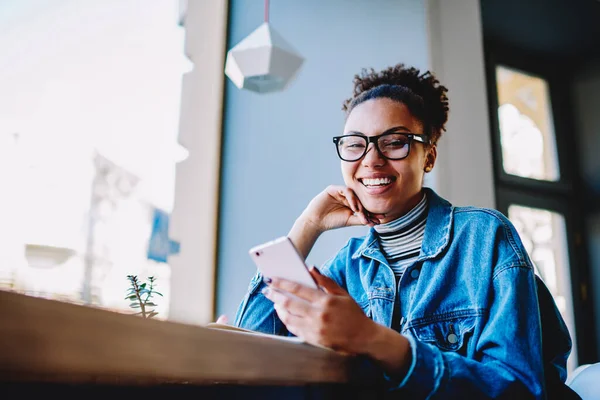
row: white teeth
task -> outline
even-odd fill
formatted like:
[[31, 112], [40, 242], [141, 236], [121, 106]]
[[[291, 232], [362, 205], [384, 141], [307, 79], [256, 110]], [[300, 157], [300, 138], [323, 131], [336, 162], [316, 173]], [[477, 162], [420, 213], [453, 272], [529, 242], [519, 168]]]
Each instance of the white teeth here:
[[381, 186], [386, 185], [391, 183], [391, 179], [387, 178], [380, 178], [372, 179], [364, 178], [363, 177], [362, 182], [365, 186]]

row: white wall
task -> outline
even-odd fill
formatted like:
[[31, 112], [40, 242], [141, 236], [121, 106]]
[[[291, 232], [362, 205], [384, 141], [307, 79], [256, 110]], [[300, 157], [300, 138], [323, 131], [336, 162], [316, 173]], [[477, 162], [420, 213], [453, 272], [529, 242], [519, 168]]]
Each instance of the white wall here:
[[[177, 189], [171, 236], [182, 243], [182, 253], [170, 261], [173, 266], [173, 297], [170, 317], [175, 320], [202, 323], [212, 318], [214, 271], [218, 259], [218, 312], [232, 316], [254, 270], [246, 252], [250, 246], [285, 234], [309, 200], [327, 185], [342, 182], [338, 161], [330, 138], [342, 129], [341, 101], [350, 95], [352, 77], [363, 67], [385, 68], [401, 61], [425, 70], [431, 69], [450, 90], [451, 109], [447, 132], [441, 140], [438, 163], [425, 182], [454, 203], [494, 207], [491, 149], [489, 135], [479, 4], [478, 0], [457, 0], [450, 3], [437, 0], [393, 0], [311, 1], [281, 0], [271, 3], [271, 23], [307, 60], [294, 83], [283, 93], [263, 95], [238, 90], [228, 80], [224, 112], [222, 190], [220, 197], [220, 244], [216, 258], [216, 225], [218, 158], [221, 106], [223, 56], [227, 50], [261, 24], [263, 15], [263, 2], [238, 0], [231, 3], [229, 43], [223, 41], [226, 0], [189, 3], [185, 21], [188, 40], [186, 50], [195, 63], [195, 70], [184, 78], [180, 140], [190, 151], [190, 157], [177, 170]], [[319, 265], [336, 252], [349, 236], [364, 233], [363, 227], [327, 232], [319, 241], [307, 261]], [[313, 148], [309, 157], [300, 152], [280, 152], [293, 146], [297, 137], [303, 139]]]
[[[351, 96], [353, 75], [368, 67], [380, 69], [402, 62], [426, 70], [428, 65], [426, 18], [424, 2], [420, 0], [280, 0], [271, 2], [271, 24], [306, 60], [294, 82], [283, 92], [262, 95], [238, 89], [227, 80], [224, 117], [223, 158], [217, 290], [218, 294], [218, 312], [232, 317], [256, 269], [246, 251], [254, 245], [287, 234], [294, 221], [311, 199], [329, 184], [343, 184], [339, 163], [331, 137], [343, 130], [344, 115], [341, 109], [342, 101]], [[263, 15], [263, 1], [236, 0], [231, 2], [229, 49], [260, 25]], [[366, 228], [343, 228], [321, 236], [307, 261], [319, 265], [335, 254], [351, 236], [365, 234]]]
[[208, 1], [189, 1], [185, 18], [186, 39], [185, 52], [194, 64], [194, 69], [183, 77], [179, 141], [189, 152], [189, 158], [177, 165], [176, 176], [175, 201], [170, 223], [170, 237], [182, 243], [179, 255], [168, 257], [172, 268], [171, 283], [171, 298], [169, 319], [180, 322], [199, 324], [208, 322], [213, 316], [218, 198], [223, 90], [223, 71], [227, 21], [227, 0], [213, 0]]
[[450, 113], [446, 131], [439, 142], [439, 154], [431, 181], [438, 193], [456, 205], [470, 205], [495, 208], [492, 150], [491, 146], [486, 87], [480, 7], [479, 0], [427, 0], [427, 7], [430, 69], [449, 90], [448, 94]]

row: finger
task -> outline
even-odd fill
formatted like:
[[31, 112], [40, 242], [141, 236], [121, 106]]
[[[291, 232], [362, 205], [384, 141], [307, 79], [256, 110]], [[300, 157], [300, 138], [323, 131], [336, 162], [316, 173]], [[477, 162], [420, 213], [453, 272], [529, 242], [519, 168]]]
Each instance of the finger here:
[[350, 188], [346, 188], [344, 193], [348, 202], [354, 206], [353, 210], [355, 210], [355, 214], [359, 219], [362, 225], [367, 225], [372, 226], [379, 223], [379, 220], [374, 220], [369, 212], [365, 209], [360, 200], [354, 191]]
[[289, 312], [284, 308], [276, 304], [275, 303], [274, 308], [281, 322], [285, 325], [289, 332], [290, 332], [298, 337], [302, 338], [301, 331], [300, 327], [304, 325], [303, 322], [304, 322], [302, 318], [294, 315]]
[[347, 191], [350, 190], [346, 187], [340, 186], [331, 186], [326, 189], [328, 194], [336, 201], [344, 206], [348, 208], [354, 213], [358, 213], [360, 210], [358, 206], [355, 201], [352, 201], [352, 195]]
[[279, 318], [286, 327], [288, 331], [307, 343], [322, 347], [327, 347], [322, 344], [319, 339], [319, 336], [315, 333], [313, 321], [307, 318], [302, 318], [291, 314], [281, 307], [275, 305], [275, 309]]
[[292, 294], [300, 298], [310, 302], [314, 302], [319, 300], [324, 296], [323, 292], [309, 287], [305, 285], [295, 282], [280, 278], [272, 278], [272, 283], [271, 281], [270, 287], [279, 290]]
[[224, 314], [220, 316], [219, 317], [216, 322], [216, 323], [223, 324], [228, 324], [228, 317]]
[[341, 203], [349, 208], [354, 212], [358, 211], [356, 207], [353, 206], [348, 200], [345, 194], [346, 187], [340, 186], [330, 186], [326, 188], [328, 195], [338, 202]]
[[381, 223], [379, 219], [378, 218], [370, 217], [368, 219], [371, 226], [380, 224]]
[[342, 196], [344, 196], [345, 200], [352, 210], [356, 213], [362, 213], [362, 206], [358, 200], [356, 196], [352, 190], [347, 187], [339, 191]]
[[373, 226], [381, 223], [380, 218], [379, 216], [382, 214], [374, 214], [366, 210], [365, 209], [365, 214], [370, 226]]
[[[369, 221], [364, 214], [360, 212], [357, 212], [353, 214], [353, 217], [355, 217], [359, 223], [359, 225], [368, 225], [369, 223]], [[354, 221], [351, 221], [349, 219], [348, 224], [350, 224]]]
[[347, 202], [351, 205], [352, 210], [359, 216], [364, 224], [368, 224], [368, 217], [367, 213], [355, 192], [351, 189], [346, 187], [343, 191], [345, 197]]
[[347, 187], [335, 186], [329, 186], [326, 190], [329, 195], [335, 200], [351, 210], [353, 212], [348, 219], [346, 226], [350, 226], [365, 225], [372, 226], [380, 222], [378, 221], [370, 221], [367, 212], [353, 190]]
[[311, 315], [314, 311], [312, 305], [308, 302], [302, 299], [270, 287], [262, 290], [263, 294], [279, 308], [283, 308], [290, 313], [297, 316], [302, 317]]
[[380, 223], [380, 220], [385, 218], [386, 215], [383, 213], [374, 213], [367, 211], [367, 217], [372, 220], [378, 222], [376, 223]]
[[318, 269], [314, 265], [309, 271], [319, 286], [321, 286], [327, 293], [341, 295], [347, 295], [347, 292], [342, 288], [334, 281], [328, 277], [322, 275]]
[[347, 187], [347, 191], [349, 195], [356, 203], [358, 211], [362, 213], [366, 216], [367, 212], [367, 211], [362, 204], [360, 200], [356, 194], [352, 189], [348, 188]]

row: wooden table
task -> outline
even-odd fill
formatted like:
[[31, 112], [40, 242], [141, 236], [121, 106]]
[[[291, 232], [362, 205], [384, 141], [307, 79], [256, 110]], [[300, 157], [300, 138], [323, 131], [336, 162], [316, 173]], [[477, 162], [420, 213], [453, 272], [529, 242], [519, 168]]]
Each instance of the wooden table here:
[[229, 398], [354, 398], [359, 394], [370, 397], [377, 393], [376, 377], [380, 375], [368, 361], [303, 344], [294, 343], [248, 334], [210, 329], [204, 327], [142, 318], [94, 308], [0, 291], [0, 382], [3, 393], [10, 392], [19, 396], [56, 394], [81, 398], [90, 394], [113, 395], [137, 395], [154, 398], [191, 397], [191, 396]]

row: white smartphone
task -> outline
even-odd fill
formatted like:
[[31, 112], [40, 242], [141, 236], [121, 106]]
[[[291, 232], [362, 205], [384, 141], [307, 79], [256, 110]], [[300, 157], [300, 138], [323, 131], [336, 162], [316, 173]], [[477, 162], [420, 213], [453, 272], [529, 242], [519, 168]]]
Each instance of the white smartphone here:
[[276, 277], [285, 279], [303, 284], [312, 288], [319, 289], [310, 273], [303, 259], [289, 238], [285, 236], [254, 247], [249, 250], [249, 254], [252, 259], [263, 276], [272, 278]]

